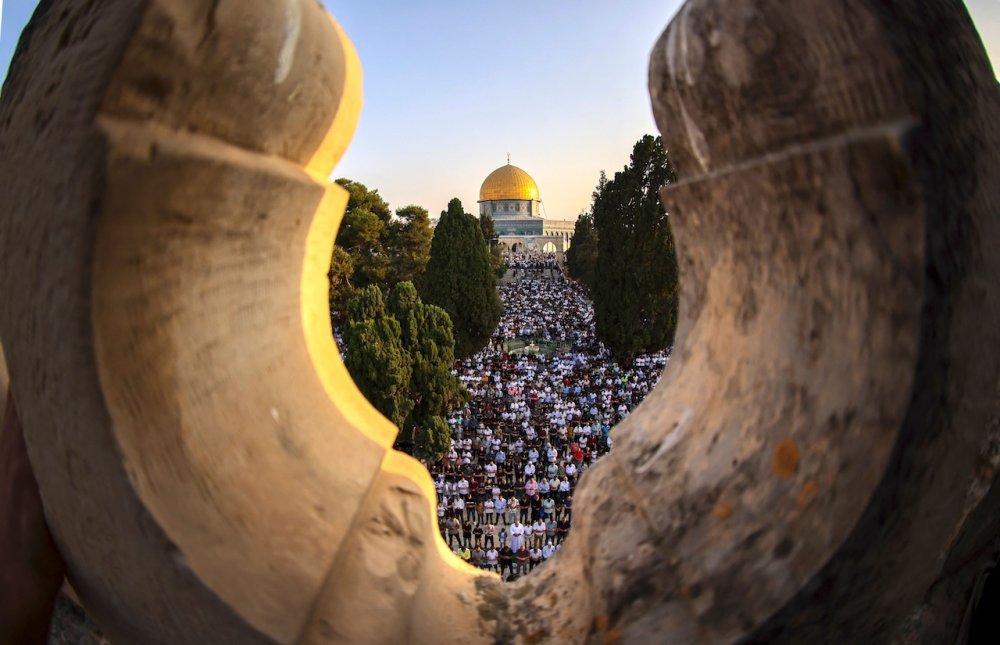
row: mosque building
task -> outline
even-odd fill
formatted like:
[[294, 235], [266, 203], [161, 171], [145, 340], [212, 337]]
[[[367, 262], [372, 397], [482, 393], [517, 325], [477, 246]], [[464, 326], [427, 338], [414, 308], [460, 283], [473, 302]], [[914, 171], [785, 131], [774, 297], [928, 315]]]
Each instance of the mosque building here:
[[576, 221], [545, 218], [542, 213], [542, 204], [537, 184], [527, 172], [510, 164], [508, 155], [508, 163], [491, 172], [481, 185], [479, 198], [480, 216], [487, 213], [493, 218], [500, 244], [515, 252], [538, 251], [561, 253], [568, 249]]

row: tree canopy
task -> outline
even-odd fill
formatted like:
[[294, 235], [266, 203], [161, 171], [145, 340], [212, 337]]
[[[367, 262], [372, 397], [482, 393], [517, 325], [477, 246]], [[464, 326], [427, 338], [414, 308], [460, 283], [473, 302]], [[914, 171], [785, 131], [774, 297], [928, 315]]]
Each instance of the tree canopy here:
[[423, 303], [411, 282], [399, 282], [388, 297], [388, 311], [400, 323], [402, 344], [410, 358], [412, 369], [409, 391], [414, 406], [403, 426], [403, 437], [411, 443], [415, 457], [437, 460], [447, 452], [451, 435], [445, 417], [450, 408], [459, 406], [469, 398], [467, 392], [451, 371], [455, 359], [453, 326], [449, 314], [439, 307]]
[[468, 357], [485, 346], [499, 321], [502, 308], [496, 289], [496, 278], [491, 265], [489, 251], [480, 226], [475, 217], [465, 212], [460, 201], [456, 198], [449, 202], [447, 210], [442, 213], [432, 239], [430, 255], [420, 292], [425, 302], [439, 306], [447, 312], [454, 324], [455, 354], [461, 358]]
[[567, 268], [570, 276], [579, 281], [589, 289], [593, 288], [597, 266], [598, 242], [597, 232], [593, 224], [592, 216], [588, 213], [583, 213], [578, 218], [575, 225], [570, 247], [566, 252]]
[[400, 281], [411, 281], [418, 284], [428, 261], [432, 231], [427, 211], [420, 206], [410, 205], [397, 209], [394, 217], [389, 206], [376, 190], [349, 179], [342, 178], [335, 181], [348, 191], [349, 198], [331, 259], [330, 272], [330, 307], [334, 311], [343, 309], [354, 290], [377, 284], [385, 292]]
[[445, 417], [449, 409], [466, 402], [468, 394], [450, 370], [454, 361], [454, 339], [451, 320], [443, 309], [421, 302], [412, 283], [405, 281], [397, 284], [384, 301], [381, 290], [375, 284], [359, 290], [347, 302], [347, 321], [344, 329], [345, 363], [359, 389], [374, 406], [401, 429], [398, 444], [416, 457], [431, 460], [441, 459], [450, 446], [451, 433]]
[[417, 286], [420, 282], [430, 257], [430, 249], [433, 232], [427, 210], [417, 205], [409, 205], [395, 210], [395, 219], [389, 224], [385, 238], [385, 247], [391, 263], [391, 284], [397, 284], [408, 281]]
[[346, 303], [352, 292], [353, 288], [351, 282], [354, 270], [354, 256], [340, 246], [335, 246], [331, 258], [331, 262], [328, 274], [329, 284], [329, 300], [332, 309], [336, 303]]
[[617, 357], [629, 361], [634, 354], [662, 350], [672, 345], [676, 329], [678, 298], [678, 269], [674, 243], [668, 216], [659, 199], [659, 188], [676, 179], [676, 173], [659, 137], [646, 135], [635, 144], [628, 164], [609, 181], [603, 175], [594, 194], [592, 216], [597, 235], [597, 260], [591, 286], [597, 335]]
[[412, 360], [403, 347], [400, 323], [386, 311], [381, 291], [375, 284], [357, 291], [348, 301], [346, 307], [347, 319], [343, 331], [345, 354], [344, 362], [354, 381], [370, 403], [398, 426], [402, 426], [414, 407], [409, 389], [412, 375]]
[[363, 184], [346, 179], [338, 179], [337, 183], [348, 191], [349, 199], [335, 244], [348, 252], [353, 258], [353, 270], [350, 282], [355, 288], [362, 288], [373, 284], [384, 285], [389, 276], [390, 268], [389, 258], [383, 247], [383, 238], [391, 221], [391, 211], [387, 203], [382, 199], [377, 190], [370, 190]]
[[503, 251], [499, 244], [499, 237], [495, 229], [495, 223], [492, 217], [489, 213], [483, 213], [479, 219], [480, 228], [489, 249], [491, 266], [495, 276], [501, 278], [506, 270], [506, 263], [503, 255]]

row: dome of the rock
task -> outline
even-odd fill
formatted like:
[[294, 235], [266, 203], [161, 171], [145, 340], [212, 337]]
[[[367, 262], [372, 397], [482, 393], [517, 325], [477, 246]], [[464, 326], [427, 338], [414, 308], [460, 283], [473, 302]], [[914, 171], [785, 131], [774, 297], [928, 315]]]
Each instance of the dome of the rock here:
[[508, 163], [489, 174], [481, 186], [479, 197], [479, 201], [504, 200], [527, 200], [536, 201], [540, 200], [538, 186], [528, 173], [521, 169]]

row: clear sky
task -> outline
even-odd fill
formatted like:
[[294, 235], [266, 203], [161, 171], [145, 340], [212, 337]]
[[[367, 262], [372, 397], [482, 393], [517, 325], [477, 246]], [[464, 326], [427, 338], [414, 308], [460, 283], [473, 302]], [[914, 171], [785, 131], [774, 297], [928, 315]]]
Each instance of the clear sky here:
[[[365, 106], [353, 144], [334, 175], [349, 177], [378, 189], [394, 208], [411, 203], [422, 205], [435, 217], [454, 195], [460, 198], [468, 211], [475, 212], [479, 186], [487, 174], [504, 163], [509, 151], [512, 163], [526, 170], [538, 183], [547, 216], [570, 219], [587, 207], [601, 169], [612, 172], [626, 164], [633, 143], [645, 133], [655, 133], [646, 87], [648, 55], [656, 39], [682, 2], [677, 0], [324, 0], [356, 45], [365, 71]], [[3, 0], [0, 39], [0, 76], [4, 77], [19, 34], [37, 3], [33, 0]], [[1000, 61], [1000, 0], [968, 0], [968, 5], [993, 60]]]

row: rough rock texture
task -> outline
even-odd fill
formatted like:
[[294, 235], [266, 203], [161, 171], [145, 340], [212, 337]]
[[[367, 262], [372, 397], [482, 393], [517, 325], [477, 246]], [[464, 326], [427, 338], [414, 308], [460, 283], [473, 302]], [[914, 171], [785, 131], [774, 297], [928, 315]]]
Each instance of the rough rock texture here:
[[0, 404], [5, 410], [7, 392], [9, 384], [9, 376], [3, 351], [2, 342], [0, 342]]
[[325, 180], [349, 141], [360, 106], [360, 70], [348, 41], [313, 0], [54, 0], [42, 4], [21, 43], [0, 102], [0, 299], [0, 329], [48, 518], [83, 603], [115, 642], [383, 642], [939, 642], [954, 638], [977, 571], [999, 533], [1000, 396], [1000, 92], [964, 7], [956, 1], [689, 0], [652, 51], [650, 86], [654, 114], [682, 180], [663, 190], [681, 257], [683, 296], [677, 346], [663, 382], [615, 432], [615, 450], [581, 479], [573, 533], [554, 561], [509, 587], [458, 562], [436, 537], [433, 487], [418, 463], [390, 450], [394, 429], [365, 403], [336, 355], [325, 307], [325, 270], [346, 195]]
[[[662, 384], [615, 432], [615, 450], [580, 483], [574, 532], [554, 564], [515, 587], [510, 624], [526, 642], [539, 634], [596, 642], [879, 642], [891, 639], [919, 606], [934, 603], [928, 613], [961, 618], [978, 568], [998, 533], [996, 429], [989, 426], [1000, 374], [1000, 257], [992, 250], [1000, 236], [1000, 91], [961, 2], [804, 2], [691, 0], [684, 6], [653, 50], [649, 79], [654, 115], [682, 180], [662, 192], [678, 243], [683, 294], [677, 346]], [[910, 637], [936, 643], [956, 637], [956, 624], [932, 634], [929, 620]]]
[[81, 606], [65, 593], [61, 593], [56, 600], [48, 637], [48, 645], [109, 645], [110, 641], [106, 639]]
[[0, 327], [47, 516], [81, 599], [112, 639], [121, 642], [291, 642], [297, 638], [392, 440], [393, 427], [365, 404], [336, 356], [326, 303], [326, 269], [347, 193], [326, 179], [350, 138], [360, 109], [360, 68], [351, 45], [318, 3], [308, 0], [279, 2], [112, 0], [85, 3], [56, 0], [42, 4], [22, 39], [0, 105], [0, 172], [5, 190], [0, 229], [0, 292], [9, 304], [0, 311]]

